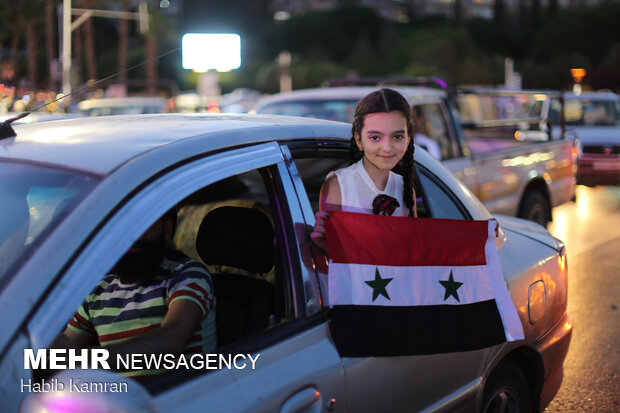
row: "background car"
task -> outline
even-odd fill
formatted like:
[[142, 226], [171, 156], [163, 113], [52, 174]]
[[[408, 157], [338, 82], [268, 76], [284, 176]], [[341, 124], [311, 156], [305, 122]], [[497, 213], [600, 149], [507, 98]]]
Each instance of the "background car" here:
[[578, 95], [571, 93], [565, 93], [565, 115], [567, 128], [575, 134], [578, 149], [577, 158], [577, 183], [590, 186], [601, 185], [620, 185], [620, 96], [610, 92], [585, 92]]
[[[17, 136], [2, 139], [3, 155], [0, 161], [0, 202], [3, 206], [0, 234], [0, 388], [3, 401], [0, 410], [15, 412], [28, 394], [20, 392], [19, 381], [31, 379], [32, 371], [23, 369], [24, 348], [47, 349], [88, 293], [135, 242], [158, 218], [175, 206], [178, 210], [178, 226], [174, 241], [178, 248], [209, 266], [215, 286], [219, 354], [261, 353], [255, 370], [177, 370], [132, 386], [130, 394], [97, 393], [97, 405], [122, 406], [128, 411], [138, 411], [138, 402], [165, 412], [210, 411], [242, 412], [301, 411], [496, 411], [497, 404], [511, 406], [520, 411], [540, 411], [556, 394], [562, 380], [562, 366], [572, 335], [572, 323], [566, 311], [567, 287], [566, 252], [562, 243], [538, 225], [517, 218], [498, 217], [502, 229], [497, 244], [505, 278], [525, 332], [525, 339], [475, 351], [420, 356], [359, 358], [340, 357], [330, 335], [330, 310], [323, 305], [325, 275], [309, 236], [317, 206], [318, 191], [328, 171], [348, 163], [350, 126], [343, 123], [278, 116], [161, 114], [155, 115], [103, 117], [14, 126]], [[419, 217], [486, 220], [492, 217], [473, 194], [433, 157], [421, 150], [415, 161]], [[41, 402], [48, 412], [64, 400], [68, 403], [93, 400], [92, 394], [65, 393], [55, 397], [55, 406], [31, 394], [27, 403]], [[105, 382], [118, 377], [108, 371], [90, 371], [87, 380]], [[259, 229], [265, 223], [273, 228], [273, 235]], [[80, 377], [80, 371], [66, 371], [64, 376]]]
[[573, 142], [563, 138], [561, 93], [557, 91], [519, 91], [484, 88], [459, 89], [456, 95], [429, 85], [448, 86], [441, 79], [433, 77], [418, 78], [356, 79], [333, 80], [325, 87], [281, 93], [261, 99], [253, 109], [255, 113], [300, 116], [352, 122], [357, 101], [380, 86], [393, 88], [403, 95], [411, 105], [415, 131], [414, 142], [432, 153], [472, 191], [492, 213], [509, 215], [529, 219], [545, 227], [552, 218], [552, 208], [574, 199], [575, 169], [573, 165]]
[[94, 98], [84, 100], [78, 103], [77, 109], [78, 113], [88, 116], [99, 116], [129, 114], [141, 114], [164, 113], [169, 112], [168, 101], [165, 97], [157, 97], [153, 96], [149, 97], [130, 96], [132, 97], [112, 98]]

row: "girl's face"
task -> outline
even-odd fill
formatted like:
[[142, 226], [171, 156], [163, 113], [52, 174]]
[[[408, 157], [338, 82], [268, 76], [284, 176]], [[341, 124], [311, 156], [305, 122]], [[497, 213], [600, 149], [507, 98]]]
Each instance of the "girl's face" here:
[[383, 171], [389, 171], [396, 165], [405, 154], [410, 138], [407, 133], [407, 123], [406, 119], [402, 113], [398, 111], [393, 111], [388, 113], [379, 112], [365, 115], [361, 134], [355, 134], [355, 140], [359, 149], [364, 152], [364, 156], [369, 163], [376, 168]]

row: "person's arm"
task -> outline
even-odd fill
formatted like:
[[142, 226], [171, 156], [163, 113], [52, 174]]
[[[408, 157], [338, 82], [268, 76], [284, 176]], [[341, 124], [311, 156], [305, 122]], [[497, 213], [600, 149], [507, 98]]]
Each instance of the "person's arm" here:
[[330, 218], [329, 217], [328, 211], [336, 211], [341, 209], [341, 195], [340, 186], [336, 175], [334, 175], [324, 182], [321, 188], [319, 200], [319, 211], [316, 212], [315, 217], [315, 225], [313, 231], [310, 236], [315, 245], [322, 249], [325, 252], [327, 252], [327, 244], [325, 238], [325, 220]]
[[68, 328], [65, 328], [64, 332], [58, 336], [54, 342], [51, 347], [54, 348], [87, 348], [92, 347], [98, 345], [98, 341], [96, 337], [80, 334]]
[[182, 353], [191, 338], [198, 328], [203, 318], [202, 311], [198, 305], [192, 301], [188, 300], [176, 300], [170, 306], [160, 326], [127, 341], [102, 347], [109, 351], [111, 360], [116, 360], [116, 355], [137, 354], [163, 354], [172, 353], [177, 354]]
[[120, 370], [118, 365], [116, 365], [117, 355], [124, 356], [134, 354], [178, 354], [182, 353], [190, 339], [198, 328], [203, 318], [202, 312], [197, 304], [189, 300], [178, 300], [171, 304], [160, 326], [124, 342], [103, 346], [98, 346], [95, 348], [105, 348], [109, 353], [108, 361], [113, 369]]

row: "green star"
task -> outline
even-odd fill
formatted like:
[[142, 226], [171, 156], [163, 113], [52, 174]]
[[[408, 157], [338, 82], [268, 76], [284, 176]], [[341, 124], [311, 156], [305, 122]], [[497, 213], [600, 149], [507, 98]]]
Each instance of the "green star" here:
[[375, 279], [372, 281], [365, 281], [365, 283], [369, 285], [373, 290], [373, 303], [377, 299], [380, 294], [389, 300], [391, 300], [386, 290], [386, 286], [394, 279], [392, 278], [381, 278], [380, 274], [377, 267], [375, 274]]
[[454, 281], [453, 275], [451, 270], [448, 281], [439, 281], [440, 284], [446, 289], [444, 297], [444, 301], [448, 299], [452, 295], [460, 304], [460, 300], [458, 295], [457, 290], [464, 283]]

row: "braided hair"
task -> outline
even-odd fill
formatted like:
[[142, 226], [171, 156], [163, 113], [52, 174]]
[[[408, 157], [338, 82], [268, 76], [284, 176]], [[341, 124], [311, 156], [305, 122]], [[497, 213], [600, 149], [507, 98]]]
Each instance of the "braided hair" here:
[[367, 95], [358, 102], [356, 108], [352, 125], [352, 136], [350, 146], [351, 164], [360, 160], [363, 156], [356, 143], [355, 138], [356, 134], [360, 135], [364, 124], [364, 120], [366, 115], [374, 113], [388, 113], [394, 111], [401, 112], [405, 118], [407, 125], [407, 133], [409, 137], [409, 142], [405, 154], [401, 160], [402, 166], [404, 187], [403, 194], [403, 199], [406, 207], [409, 211], [409, 216], [415, 216], [415, 201], [413, 185], [414, 159], [413, 130], [413, 125], [410, 106], [404, 97], [396, 91], [391, 89], [382, 88]]

